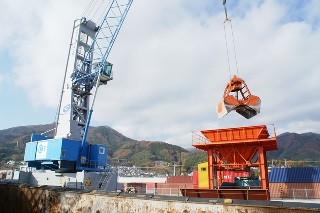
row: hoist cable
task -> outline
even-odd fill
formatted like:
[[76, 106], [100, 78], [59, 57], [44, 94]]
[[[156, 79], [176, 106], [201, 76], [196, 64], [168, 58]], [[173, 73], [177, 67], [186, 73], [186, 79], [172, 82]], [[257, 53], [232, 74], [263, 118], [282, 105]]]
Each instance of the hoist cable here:
[[99, 10], [101, 6], [104, 2], [106, 0], [101, 1], [101, 2], [94, 14], [92, 18], [92, 21]]
[[224, 23], [224, 27], [225, 41], [227, 53], [227, 57], [229, 70], [230, 80], [231, 78], [231, 73], [230, 62], [229, 55], [228, 44], [226, 34], [225, 25]]
[[95, 7], [97, 3], [97, 0], [94, 0], [94, 3], [91, 7], [90, 11], [88, 11], [87, 18], [90, 19], [90, 14], [91, 16], [92, 11]]
[[86, 16], [88, 11], [92, 4], [94, 0], [91, 0], [89, 4], [83, 14], [82, 17], [85, 17]]
[[234, 38], [233, 27], [231, 20], [229, 19], [227, 15], [226, 0], [223, 0], [223, 4], [225, 12], [224, 29], [226, 44], [227, 52], [228, 62], [229, 70], [230, 80], [231, 78], [231, 72], [230, 63], [229, 52], [227, 38], [226, 32], [225, 25], [226, 22], [230, 22], [231, 32], [233, 45], [235, 61], [236, 69], [237, 76], [239, 75], [238, 64], [237, 60], [237, 56], [236, 51]]
[[233, 41], [234, 53], [236, 66], [237, 74], [238, 78], [239, 77], [238, 64], [237, 60], [237, 56], [236, 51], [234, 38], [233, 27], [232, 23], [230, 20], [231, 25], [232, 37]]
[[109, 1], [108, 5], [107, 5], [101, 14], [97, 22], [98, 23], [100, 24], [103, 20], [106, 13], [108, 9], [109, 7], [110, 9], [110, 5], [113, 3], [110, 1]]
[[223, 3], [225, 12], [225, 16], [226, 16], [225, 22], [228, 20], [227, 13], [226, 5], [224, 4], [226, 4], [226, 0], [224, 0]]

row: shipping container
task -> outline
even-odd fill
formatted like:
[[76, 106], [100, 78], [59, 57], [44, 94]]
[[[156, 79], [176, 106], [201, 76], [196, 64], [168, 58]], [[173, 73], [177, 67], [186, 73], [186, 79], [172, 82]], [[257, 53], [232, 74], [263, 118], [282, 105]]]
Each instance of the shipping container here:
[[155, 190], [156, 183], [146, 183], [146, 193], [149, 194], [154, 194], [154, 190]]
[[193, 183], [193, 176], [168, 176], [167, 179], [167, 183]]
[[182, 195], [180, 189], [188, 189], [193, 188], [193, 183], [159, 183], [158, 182], [157, 187], [155, 190], [156, 193], [154, 194], [161, 195], [178, 196]]
[[272, 183], [320, 183], [320, 167], [306, 167], [304, 168], [273, 168], [269, 170], [269, 182]]
[[[228, 170], [224, 170], [222, 171], [218, 171], [217, 174], [217, 187], [221, 185], [221, 183], [225, 182], [229, 182], [234, 183], [235, 181], [235, 177], [248, 177], [250, 176], [250, 172], [248, 171], [238, 171]], [[206, 189], [209, 188], [208, 171], [208, 162], [198, 163], [198, 187]]]
[[196, 189], [198, 188], [198, 172], [199, 171], [195, 170], [193, 172], [193, 188]]
[[221, 180], [221, 182], [230, 182], [234, 183], [235, 181], [235, 177], [249, 177], [250, 173], [247, 171], [238, 171], [224, 170], [222, 173], [223, 176], [220, 176], [218, 172], [217, 178]]
[[149, 189], [154, 189], [155, 185], [155, 183], [146, 183], [146, 188]]

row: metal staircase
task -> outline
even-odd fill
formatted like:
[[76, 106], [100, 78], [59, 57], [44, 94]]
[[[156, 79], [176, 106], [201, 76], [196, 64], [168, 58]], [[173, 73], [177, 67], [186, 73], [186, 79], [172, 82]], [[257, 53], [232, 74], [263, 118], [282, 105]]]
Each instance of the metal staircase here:
[[101, 173], [101, 177], [99, 181], [99, 191], [107, 191], [107, 189], [110, 183], [110, 181], [114, 173], [115, 172], [110, 171], [108, 172], [103, 172]]

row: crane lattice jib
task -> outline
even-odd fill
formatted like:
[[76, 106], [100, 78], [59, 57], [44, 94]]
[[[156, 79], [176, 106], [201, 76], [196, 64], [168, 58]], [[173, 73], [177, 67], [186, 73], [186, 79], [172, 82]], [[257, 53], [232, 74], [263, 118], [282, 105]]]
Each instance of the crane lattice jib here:
[[[133, 1], [134, 0], [111, 0], [110, 5], [101, 23], [98, 28], [92, 43], [82, 63], [80, 70], [76, 70], [75, 75], [72, 79], [73, 81], [73, 87], [76, 87], [80, 84], [82, 84], [88, 92], [95, 86], [95, 90], [92, 102], [91, 103], [91, 107], [89, 111], [84, 131], [82, 138], [82, 145], [79, 151], [81, 155], [82, 148], [87, 136], [91, 118], [93, 110], [93, 107], [97, 91], [100, 84], [106, 84], [110, 80], [112, 80], [112, 65], [107, 60], [112, 47]], [[86, 69], [91, 69], [91, 72], [90, 72]]]
[[[82, 63], [72, 76], [73, 84], [75, 88], [78, 84], [85, 85], [87, 90], [91, 90], [95, 85], [100, 84], [106, 84], [107, 81], [112, 80], [111, 64], [107, 60], [113, 45], [129, 10], [133, 0], [112, 0], [108, 9], [101, 23], [97, 28], [97, 32], [89, 49], [85, 54], [85, 58]], [[98, 77], [101, 77], [100, 81], [98, 83]], [[86, 69], [91, 69], [91, 72], [90, 72]]]

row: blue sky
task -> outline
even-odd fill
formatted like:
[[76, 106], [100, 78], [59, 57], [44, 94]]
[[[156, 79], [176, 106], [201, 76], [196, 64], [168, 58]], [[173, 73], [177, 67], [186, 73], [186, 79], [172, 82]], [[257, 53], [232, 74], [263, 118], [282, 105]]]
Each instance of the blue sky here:
[[[233, 112], [219, 121], [215, 112], [215, 107], [221, 99], [225, 86], [229, 80], [228, 65], [223, 27], [224, 9], [220, 0], [181, 0], [143, 1], [135, 0], [109, 56], [109, 61], [114, 64], [114, 80], [99, 89], [92, 120], [94, 126], [107, 125], [133, 139], [162, 141], [187, 147], [191, 146], [191, 131], [195, 130], [266, 124], [274, 124], [278, 134], [285, 132], [320, 132], [319, 94], [320, 64], [318, 57], [320, 53], [320, 1], [287, 0], [283, 1], [269, 0], [264, 1], [240, 0], [227, 0], [228, 17], [232, 19], [240, 77], [245, 80], [252, 94], [259, 96], [262, 101], [260, 114], [248, 120]], [[54, 121], [61, 89], [68, 48], [74, 19], [81, 17], [90, 1], [86, 0], [10, 1], [0, 0], [0, 24], [2, 31], [0, 38], [0, 79], [2, 120], [0, 124], [0, 129], [26, 125], [48, 124]], [[231, 72], [235, 72], [234, 62], [231, 63]]]
[[[15, 61], [6, 48], [3, 48], [0, 54], [1, 74], [0, 83], [1, 95], [4, 99], [0, 108], [2, 113], [2, 121], [0, 124], [0, 129], [4, 129], [12, 127], [30, 125], [34, 125], [34, 119], [40, 124], [45, 124], [54, 122], [54, 118], [56, 109], [49, 107], [38, 107], [34, 106], [26, 96], [27, 92], [20, 88], [15, 85], [14, 78], [11, 74], [12, 70], [15, 65]], [[51, 122], [49, 121], [51, 116]]]

